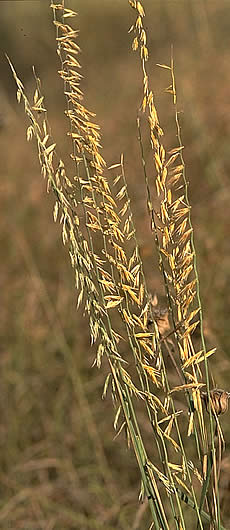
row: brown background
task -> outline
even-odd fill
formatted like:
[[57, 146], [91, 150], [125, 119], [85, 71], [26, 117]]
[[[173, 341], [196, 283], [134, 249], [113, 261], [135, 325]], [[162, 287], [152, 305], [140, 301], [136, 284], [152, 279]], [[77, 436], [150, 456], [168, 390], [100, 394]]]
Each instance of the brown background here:
[[[49, 1], [1, 1], [0, 70], [0, 189], [1, 193], [0, 232], [1, 237], [0, 392], [0, 528], [47, 530], [148, 528], [148, 510], [138, 508], [139, 477], [132, 452], [127, 451], [124, 436], [113, 442], [113, 412], [111, 400], [101, 401], [106, 365], [99, 371], [92, 367], [95, 351], [90, 349], [87, 322], [75, 308], [76, 294], [67, 254], [62, 245], [59, 227], [52, 222], [53, 197], [46, 195], [45, 184], [40, 176], [35, 144], [26, 142], [26, 120], [22, 107], [16, 104], [15, 87], [4, 53], [9, 55], [29, 94], [33, 94], [34, 86], [31, 66], [35, 65], [42, 82], [52, 131], [62, 156], [71, 171], [69, 156], [68, 123], [64, 115], [65, 104], [62, 83], [57, 74], [59, 64], [55, 49], [55, 35]], [[170, 111], [169, 98], [163, 91], [170, 83], [167, 72], [158, 68], [155, 63], [169, 63], [173, 43], [178, 95], [193, 221], [198, 258], [207, 338], [211, 346], [219, 346], [213, 364], [215, 384], [229, 391], [230, 240], [229, 235], [230, 165], [229, 150], [230, 128], [230, 36], [229, 27], [230, 7], [228, 1], [145, 0], [145, 6], [150, 58], [148, 66], [161, 122], [166, 133], [165, 144], [169, 149], [176, 146], [175, 125]], [[133, 21], [133, 13], [125, 0], [71, 0], [66, 6], [77, 10], [79, 15], [75, 22], [80, 28], [81, 61], [86, 105], [95, 112], [103, 134], [103, 154], [109, 165], [118, 162], [121, 152], [125, 154], [126, 173], [136, 221], [139, 240], [151, 290], [162, 291], [157, 271], [157, 260], [152, 258], [152, 242], [145, 207], [145, 196], [135, 122], [141, 99], [141, 75], [138, 57], [131, 50], [131, 37], [127, 32]], [[230, 524], [229, 497], [229, 414], [222, 418], [226, 444], [221, 494], [226, 527]]]

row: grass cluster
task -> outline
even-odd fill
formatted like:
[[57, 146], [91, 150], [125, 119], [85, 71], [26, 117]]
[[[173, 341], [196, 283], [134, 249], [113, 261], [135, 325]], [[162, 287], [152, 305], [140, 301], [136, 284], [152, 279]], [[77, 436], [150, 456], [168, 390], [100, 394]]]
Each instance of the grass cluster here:
[[[175, 143], [166, 149], [165, 132], [160, 123], [147, 68], [149, 55], [148, 38], [144, 23], [144, 9], [141, 2], [130, 1], [135, 16], [130, 31], [134, 33], [132, 47], [140, 56], [143, 92], [137, 122], [137, 128], [147, 201], [147, 209], [160, 272], [166, 295], [165, 307], [161, 308], [158, 298], [150, 292], [135, 227], [131, 201], [126, 180], [126, 167], [123, 154], [109, 168], [101, 154], [101, 134], [93, 113], [84, 106], [79, 58], [78, 31], [69, 24], [75, 13], [62, 4], [52, 4], [60, 69], [59, 73], [63, 81], [74, 168], [71, 175], [61, 157], [51, 133], [40, 81], [34, 69], [36, 87], [31, 104], [14, 67], [10, 63], [18, 89], [17, 93], [18, 101], [22, 100], [29, 120], [27, 139], [35, 138], [43, 177], [47, 183], [47, 190], [53, 193], [55, 200], [53, 208], [54, 221], [60, 223], [63, 243], [68, 250], [77, 290], [77, 306], [83, 305], [83, 312], [89, 323], [91, 342], [97, 344], [95, 363], [99, 367], [106, 364], [108, 372], [104, 381], [103, 397], [111, 393], [115, 409], [114, 426], [118, 436], [125, 436], [128, 446], [133, 448], [140, 475], [140, 498], [143, 503], [137, 512], [133, 528], [143, 524], [147, 499], [151, 515], [147, 517], [149, 524], [156, 528], [204, 528], [208, 527], [222, 528], [219, 491], [220, 464], [225, 440], [217, 417], [227, 409], [228, 392], [213, 390], [208, 362], [215, 349], [206, 349], [197, 269], [184, 160], [176, 92], [173, 51], [169, 65], [157, 65], [168, 73], [169, 79], [166, 98], [170, 98], [175, 126]], [[61, 353], [68, 362], [68, 383], [77, 395], [92, 442], [101, 472], [101, 478], [106, 485], [113, 510], [117, 513], [120, 508], [119, 498], [103, 446], [90, 410], [73, 354], [58, 320], [55, 327]], [[49, 478], [63, 462], [60, 454], [59, 460], [47, 461], [41, 458], [40, 467], [45, 470], [47, 493], [49, 498]], [[74, 500], [67, 516], [73, 519], [73, 527], [87, 528], [87, 516], [85, 512], [75, 514]], [[56, 318], [49, 297], [41, 284], [39, 288], [46, 313], [51, 324]], [[36, 277], [36, 267], [25, 243], [23, 252]], [[55, 529], [55, 501], [48, 499], [54, 515], [50, 523]], [[10, 500], [1, 515], [6, 518], [12, 509]], [[120, 528], [126, 527], [126, 511], [119, 519]], [[60, 401], [58, 414], [65, 415], [65, 404]], [[18, 495], [26, 498], [30, 492], [21, 490]], [[88, 527], [97, 527], [95, 515]], [[70, 479], [75, 465], [66, 471]], [[146, 148], [152, 150], [147, 162]], [[73, 434], [69, 445], [76, 443]], [[90, 476], [83, 475], [82, 480], [90, 480]], [[17, 504], [17, 494], [12, 501]]]

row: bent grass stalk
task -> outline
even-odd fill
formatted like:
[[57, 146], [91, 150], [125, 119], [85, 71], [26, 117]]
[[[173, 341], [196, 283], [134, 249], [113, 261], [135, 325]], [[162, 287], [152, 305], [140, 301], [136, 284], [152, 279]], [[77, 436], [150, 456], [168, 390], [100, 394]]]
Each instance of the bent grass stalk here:
[[[95, 114], [83, 106], [84, 96], [80, 87], [81, 77], [78, 57], [80, 48], [76, 41], [79, 32], [69, 25], [69, 20], [77, 14], [66, 7], [64, 1], [51, 4], [56, 32], [57, 51], [61, 65], [60, 75], [64, 82], [64, 91], [67, 103], [66, 114], [70, 122], [71, 154], [74, 164], [74, 176], [67, 175], [64, 163], [58, 156], [56, 144], [51, 135], [39, 78], [35, 75], [36, 88], [32, 105], [28, 100], [23, 86], [11, 62], [9, 61], [17, 87], [18, 102], [22, 99], [30, 124], [27, 130], [27, 139], [36, 138], [42, 175], [47, 181], [47, 192], [52, 191], [55, 198], [54, 221], [60, 220], [63, 244], [67, 246], [78, 292], [77, 306], [84, 303], [84, 311], [88, 315], [91, 341], [98, 344], [95, 362], [99, 369], [104, 355], [108, 360], [109, 372], [105, 382], [103, 396], [111, 389], [114, 400], [118, 404], [114, 424], [119, 433], [125, 428], [132, 444], [141, 475], [141, 490], [148, 499], [152, 520], [156, 529], [169, 529], [174, 525], [178, 530], [186, 528], [187, 513], [185, 503], [193, 508], [198, 528], [204, 528], [203, 521], [214, 521], [221, 529], [218, 500], [216, 511], [208, 513], [203, 509], [207, 490], [204, 486], [206, 478], [205, 466], [200, 463], [200, 455], [207, 455], [207, 435], [200, 394], [203, 384], [201, 364], [205, 362], [208, 392], [207, 358], [210, 353], [204, 348], [197, 353], [191, 336], [196, 324], [191, 321], [201, 311], [189, 205], [185, 180], [185, 197], [179, 194], [180, 180], [184, 178], [184, 169], [174, 163], [181, 154], [182, 144], [166, 153], [162, 141], [163, 132], [160, 126], [153, 95], [150, 89], [146, 65], [148, 57], [147, 36], [143, 25], [144, 11], [141, 1], [129, 0], [136, 13], [136, 20], [131, 29], [135, 32], [133, 50], [139, 49], [143, 76], [143, 90], [142, 111], [148, 115], [150, 140], [153, 151], [155, 182], [158, 199], [153, 207], [153, 193], [145, 167], [144, 149], [140, 140], [148, 199], [148, 208], [151, 218], [153, 231], [173, 322], [174, 343], [177, 353], [175, 361], [185, 383], [175, 387], [171, 384], [164, 358], [164, 343], [171, 349], [170, 338], [161, 338], [156, 320], [153, 332], [148, 329], [148, 313], [151, 309], [146, 279], [136, 236], [134, 221], [126, 180], [123, 155], [120, 162], [108, 168], [100, 153], [101, 141], [100, 129], [95, 120]], [[195, 446], [198, 456], [196, 464], [188, 457], [185, 438], [182, 432], [181, 414], [175, 407], [175, 392], [184, 393], [188, 399], [188, 436], [195, 432]], [[155, 455], [148, 455], [140, 426], [137, 399], [145, 408], [146, 421], [150, 422], [159, 459], [156, 466], [152, 461]], [[120, 171], [111, 184], [105, 173], [118, 167]], [[213, 429], [211, 426], [212, 451], [215, 468], [215, 453]], [[192, 306], [197, 295], [198, 309]], [[124, 420], [118, 428], [121, 411]], [[217, 499], [217, 481], [213, 499]], [[208, 420], [212, 427], [212, 413]]]

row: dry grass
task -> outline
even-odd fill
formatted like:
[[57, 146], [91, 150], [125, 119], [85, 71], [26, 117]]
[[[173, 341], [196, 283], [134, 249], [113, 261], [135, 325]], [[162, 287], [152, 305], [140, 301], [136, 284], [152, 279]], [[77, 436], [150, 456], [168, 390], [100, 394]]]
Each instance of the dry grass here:
[[[178, 167], [172, 157], [181, 153], [180, 148], [173, 143], [166, 149], [162, 142], [161, 129], [146, 77], [143, 47], [141, 57], [144, 74], [144, 108], [150, 117], [150, 131], [153, 150], [158, 196], [158, 200], [151, 198], [152, 183], [145, 175], [149, 196], [148, 204], [169, 303], [170, 329], [162, 331], [162, 311], [152, 310], [130, 210], [123, 158], [109, 171], [114, 173], [116, 186], [108, 185], [112, 177], [105, 177], [99, 148], [100, 138], [98, 130], [79, 100], [79, 80], [77, 72], [70, 77], [67, 68], [75, 68], [74, 59], [62, 57], [62, 76], [75, 95], [67, 94], [74, 156], [76, 164], [75, 180], [66, 176], [64, 165], [53, 157], [55, 147], [49, 134], [49, 127], [40, 94], [40, 83], [38, 79], [32, 109], [18, 80], [19, 88], [32, 124], [27, 134], [37, 138], [43, 171], [57, 199], [54, 209], [55, 219], [61, 214], [63, 242], [70, 245], [71, 261], [79, 284], [78, 303], [86, 296], [85, 312], [89, 314], [92, 341], [100, 340], [96, 360], [99, 367], [104, 353], [108, 358], [112, 376], [108, 381], [116, 404], [115, 427], [126, 429], [134, 448], [142, 475], [143, 487], [148, 495], [153, 519], [171, 527], [170, 509], [184, 529], [196, 516], [181, 501], [182, 492], [190, 492], [188, 503], [199, 502], [201, 485], [190, 477], [194, 472], [189, 463], [190, 458], [199, 466], [200, 480], [206, 472], [206, 459], [199, 463], [199, 455], [209, 453], [205, 423], [208, 427], [208, 416], [201, 405], [199, 389], [205, 378], [205, 370], [199, 371], [204, 361], [204, 339], [201, 347], [195, 335], [193, 321], [200, 311], [199, 291], [197, 305], [189, 307], [197, 293], [197, 276], [191, 239], [188, 198], [175, 188], [175, 182], [186, 188], [183, 159]], [[12, 376], [14, 382], [12, 409], [19, 399], [21, 413], [12, 424], [12, 449], [7, 456], [6, 477], [7, 487], [15, 488], [3, 505], [0, 517], [11, 524], [45, 528], [98, 528], [106, 524], [108, 528], [123, 527], [131, 520], [134, 528], [147, 523], [149, 516], [145, 503], [131, 518], [137, 491], [137, 475], [127, 473], [132, 457], [121, 449], [122, 468], [126, 477], [127, 496], [119, 496], [119, 477], [112, 476], [111, 465], [116, 469], [114, 449], [108, 452], [97, 427], [103, 425], [102, 419], [95, 420], [97, 405], [92, 409], [93, 393], [102, 383], [102, 376], [85, 385], [89, 363], [87, 359], [83, 373], [77, 369], [78, 363], [71, 344], [75, 341], [75, 328], [72, 310], [68, 312], [67, 321], [63, 323], [63, 309], [68, 303], [62, 285], [62, 279], [58, 279], [59, 290], [58, 305], [54, 304], [56, 287], [52, 293], [54, 263], [50, 271], [49, 289], [44, 285], [39, 268], [39, 253], [31, 248], [21, 230], [12, 226], [20, 255], [30, 274], [32, 287], [29, 292], [26, 311], [24, 305], [14, 322], [19, 329], [28, 324], [29, 314], [33, 335], [39, 343], [38, 352], [44, 342], [44, 355], [36, 354], [36, 346], [28, 355], [23, 333], [22, 340], [23, 356], [9, 356], [9, 374], [6, 365], [6, 397]], [[139, 18], [136, 31], [145, 47], [141, 4], [134, 4]], [[75, 443], [86, 426], [89, 451]], [[86, 340], [80, 333], [77, 343], [80, 358], [88, 348]], [[21, 432], [20, 418], [26, 418], [26, 427], [17, 450], [15, 443]], [[164, 466], [156, 465], [159, 446], [166, 456]], [[92, 453], [98, 474], [96, 481], [91, 477], [90, 464]], [[139, 129], [143, 157], [148, 134]], [[66, 37], [70, 30], [67, 26], [59, 27], [58, 38]], [[94, 503], [85, 494], [88, 483], [92, 486]], [[218, 498], [217, 486], [218, 468], [214, 474], [214, 498]], [[218, 506], [213, 510], [209, 501], [207, 509], [218, 521]], [[215, 422], [210, 409], [211, 435], [214, 435]], [[69, 402], [77, 404], [78, 415], [69, 406]], [[134, 401], [136, 413], [133, 409], [133, 396], [140, 396], [139, 402]], [[148, 322], [150, 317], [157, 324], [150, 328]], [[41, 388], [49, 390], [41, 400]], [[164, 492], [165, 488], [170, 492], [167, 504]], [[157, 448], [153, 448], [152, 426]], [[187, 439], [186, 430], [196, 435]], [[28, 486], [21, 471], [29, 477]], [[185, 389], [188, 400], [181, 398]], [[170, 116], [178, 117], [176, 108]], [[27, 372], [28, 387], [23, 380]], [[132, 350], [134, 355], [134, 362], [129, 358]], [[63, 361], [66, 375], [63, 382]], [[10, 468], [17, 475], [13, 480]], [[216, 451], [213, 437], [212, 452]], [[65, 278], [68, 290], [71, 283]], [[78, 50], [71, 44], [71, 52]], [[104, 432], [109, 428], [104, 421]], [[151, 161], [144, 167], [151, 168]], [[47, 368], [47, 352], [50, 362]], [[172, 63], [169, 72], [173, 75]], [[208, 339], [212, 336], [208, 328]]]

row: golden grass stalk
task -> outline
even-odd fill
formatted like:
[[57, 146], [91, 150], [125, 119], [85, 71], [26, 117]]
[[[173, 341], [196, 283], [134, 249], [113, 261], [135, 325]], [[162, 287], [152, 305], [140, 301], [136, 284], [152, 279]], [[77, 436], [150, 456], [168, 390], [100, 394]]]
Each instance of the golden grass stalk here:
[[[146, 168], [139, 120], [140, 141], [152, 228], [159, 255], [160, 269], [163, 275], [173, 326], [174, 344], [177, 354], [173, 361], [181, 378], [180, 385], [172, 384], [165, 360], [165, 348], [172, 354], [172, 337], [162, 336], [158, 316], [154, 312], [147, 286], [138, 244], [125, 174], [124, 157], [108, 168], [101, 154], [101, 134], [93, 112], [84, 107], [79, 58], [78, 31], [69, 24], [69, 19], [75, 18], [75, 12], [66, 8], [64, 1], [51, 4], [56, 32], [57, 50], [61, 65], [59, 74], [63, 80], [67, 107], [66, 113], [70, 124], [69, 136], [72, 143], [73, 176], [68, 175], [51, 135], [40, 80], [35, 74], [36, 87], [32, 104], [27, 98], [24, 87], [10, 61], [11, 68], [17, 85], [18, 102], [22, 99], [30, 124], [27, 130], [27, 139], [36, 138], [42, 175], [47, 181], [47, 192], [52, 191], [55, 198], [53, 214], [55, 222], [60, 221], [63, 242], [68, 248], [78, 294], [77, 306], [83, 305], [84, 312], [88, 315], [91, 343], [97, 343], [96, 364], [100, 367], [104, 356], [107, 360], [109, 371], [104, 388], [104, 397], [110, 387], [117, 408], [113, 425], [119, 434], [124, 428], [132, 444], [140, 472], [142, 493], [148, 498], [154, 528], [169, 529], [173, 523], [178, 530], [186, 528], [186, 504], [194, 508], [195, 518], [199, 528], [204, 528], [204, 521], [215, 520], [221, 529], [218, 506], [208, 514], [204, 509], [204, 500], [208, 490], [207, 471], [205, 467], [208, 451], [207, 420], [204, 416], [200, 390], [204, 385], [202, 367], [208, 356], [205, 349], [196, 352], [192, 336], [197, 323], [193, 321], [200, 311], [200, 305], [193, 307], [197, 294], [197, 275], [195, 270], [190, 211], [187, 194], [182, 192], [184, 166], [176, 161], [181, 157], [182, 144], [166, 153], [162, 140], [163, 135], [148, 78], [146, 63], [148, 59], [147, 35], [143, 25], [144, 10], [141, 2], [134, 0], [129, 1], [137, 16], [132, 29], [135, 33], [133, 50], [139, 49], [143, 76], [143, 90], [142, 111], [147, 114], [153, 155], [157, 201], [154, 205]], [[151, 454], [147, 454], [145, 440], [140, 428], [139, 409], [145, 414], [145, 422], [150, 422], [154, 447]], [[176, 411], [175, 396], [177, 392], [184, 393], [187, 399], [187, 412]], [[189, 439], [193, 441], [191, 456], [187, 452], [183, 427], [185, 416], [187, 420]], [[218, 502], [218, 484], [215, 480], [213, 499]], [[109, 175], [115, 169], [117, 173], [113, 181]], [[153, 323], [153, 329], [149, 330], [149, 313]], [[215, 452], [212, 444], [212, 456], [215, 470]], [[174, 75], [171, 67], [166, 67]]]
[[[188, 185], [185, 175], [185, 166], [182, 152], [183, 148], [181, 137], [176, 91], [173, 57], [170, 66], [162, 64], [157, 66], [170, 71], [171, 77], [171, 84], [166, 91], [172, 94], [175, 110], [177, 133], [179, 145], [166, 153], [162, 139], [164, 132], [161, 127], [155, 105], [153, 92], [149, 87], [149, 81], [146, 64], [149, 57], [147, 42], [147, 36], [143, 23], [145, 13], [142, 3], [135, 0], [130, 0], [130, 5], [136, 12], [136, 20], [131, 29], [135, 34], [132, 46], [134, 51], [139, 49], [143, 78], [143, 96], [141, 109], [148, 117], [150, 140], [152, 146], [156, 189], [158, 200], [153, 202], [147, 174], [139, 118], [138, 124], [141, 153], [147, 191], [147, 203], [151, 220], [151, 224], [158, 250], [160, 268], [162, 272], [174, 329], [175, 337], [179, 355], [182, 363], [181, 369], [185, 382], [180, 388], [186, 390], [193, 389], [189, 397], [190, 419], [188, 433], [197, 427], [193, 426], [194, 408], [198, 419], [198, 455], [204, 455], [204, 462], [208, 447], [207, 432], [201, 402], [201, 398], [199, 388], [203, 385], [198, 381], [203, 379], [205, 373], [208, 397], [210, 400], [210, 392], [209, 373], [207, 363], [207, 353], [203, 333], [201, 304], [199, 290], [199, 282], [196, 264], [196, 257], [188, 196]], [[192, 335], [199, 322], [196, 315], [200, 316], [202, 345], [203, 350], [197, 354], [195, 348]], [[210, 406], [209, 411], [210, 435], [211, 441], [209, 457], [214, 460], [214, 476], [216, 459], [212, 415]], [[216, 507], [215, 514], [216, 523], [220, 526], [220, 519], [217, 482], [215, 477], [216, 487], [213, 497], [213, 501]], [[196, 365], [197, 357], [201, 355], [205, 366], [203, 371]], [[190, 372], [184, 370], [187, 366], [191, 367]], [[195, 300], [199, 306], [194, 305]], [[187, 381], [193, 380], [192, 384]]]

